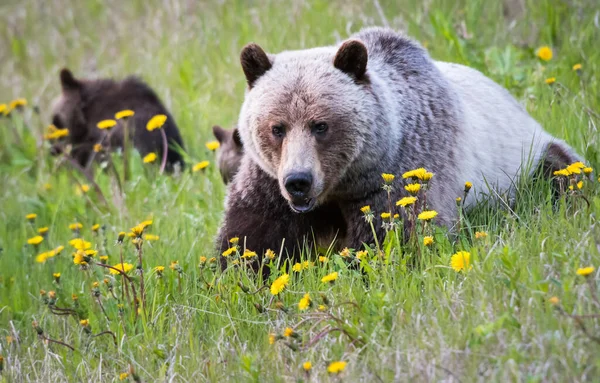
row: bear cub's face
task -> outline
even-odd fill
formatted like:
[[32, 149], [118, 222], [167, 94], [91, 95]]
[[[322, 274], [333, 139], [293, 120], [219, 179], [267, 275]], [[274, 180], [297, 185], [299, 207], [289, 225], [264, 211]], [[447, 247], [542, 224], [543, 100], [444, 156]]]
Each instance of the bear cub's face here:
[[225, 184], [228, 184], [233, 178], [239, 169], [243, 155], [243, 147], [237, 127], [232, 129], [223, 129], [222, 127], [214, 125], [213, 128], [213, 133], [215, 137], [219, 142], [220, 146], [217, 152], [217, 162], [221, 176]]
[[61, 129], [68, 128], [71, 142], [76, 142], [87, 134], [86, 120], [83, 111], [83, 104], [81, 98], [81, 90], [84, 86], [83, 82], [76, 79], [69, 70], [63, 69], [60, 73], [60, 79], [62, 91], [61, 95], [56, 99], [52, 108], [52, 123], [56, 128]]
[[307, 212], [326, 200], [339, 183], [352, 163], [359, 155], [364, 143], [362, 132], [365, 128], [361, 115], [365, 114], [364, 92], [361, 88], [369, 82], [366, 74], [367, 48], [359, 41], [349, 40], [336, 51], [328, 48], [268, 55], [257, 45], [251, 44], [245, 47], [241, 54], [241, 62], [249, 87], [240, 115], [239, 128], [246, 153], [269, 174], [278, 180], [281, 192], [295, 212]]

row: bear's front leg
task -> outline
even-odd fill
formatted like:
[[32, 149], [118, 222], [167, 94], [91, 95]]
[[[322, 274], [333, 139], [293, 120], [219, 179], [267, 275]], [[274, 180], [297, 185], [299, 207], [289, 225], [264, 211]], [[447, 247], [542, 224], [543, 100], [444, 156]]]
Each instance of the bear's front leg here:
[[[221, 254], [230, 247], [230, 240], [235, 237], [239, 238], [239, 244], [242, 249], [248, 249], [257, 253], [260, 259], [268, 249], [272, 250], [277, 254], [283, 250], [282, 255], [291, 258], [298, 254], [305, 240], [309, 240], [306, 216], [292, 212], [287, 202], [281, 195], [277, 181], [269, 176], [248, 158], [244, 158], [239, 172], [234, 178], [229, 187], [226, 202], [225, 218], [218, 232], [216, 243], [217, 251]], [[227, 264], [222, 258], [222, 267]]]

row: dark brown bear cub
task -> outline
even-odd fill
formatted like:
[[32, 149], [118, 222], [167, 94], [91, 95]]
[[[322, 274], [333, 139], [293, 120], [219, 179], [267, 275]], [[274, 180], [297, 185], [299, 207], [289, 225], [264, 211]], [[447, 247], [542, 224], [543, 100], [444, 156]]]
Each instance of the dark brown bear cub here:
[[[123, 123], [120, 119], [117, 125], [109, 131], [99, 129], [97, 125], [101, 120], [114, 119], [117, 112], [130, 109], [136, 113], [129, 121], [129, 136], [134, 146], [143, 156], [154, 151], [161, 160], [163, 153], [163, 139], [160, 130], [147, 131], [146, 125], [153, 116], [160, 114], [166, 115], [167, 119], [162, 128], [166, 134], [168, 145], [166, 161], [166, 169], [171, 171], [177, 163], [183, 167], [183, 160], [178, 150], [183, 148], [183, 141], [174, 120], [154, 91], [140, 79], [135, 77], [128, 77], [120, 81], [109, 79], [76, 79], [68, 69], [63, 69], [60, 73], [62, 93], [53, 109], [52, 123], [59, 129], [65, 128], [69, 129], [68, 141], [72, 146], [71, 155], [80, 166], [88, 168], [94, 157], [94, 145], [98, 144], [113, 149], [123, 147]], [[52, 148], [57, 152], [57, 148]]]

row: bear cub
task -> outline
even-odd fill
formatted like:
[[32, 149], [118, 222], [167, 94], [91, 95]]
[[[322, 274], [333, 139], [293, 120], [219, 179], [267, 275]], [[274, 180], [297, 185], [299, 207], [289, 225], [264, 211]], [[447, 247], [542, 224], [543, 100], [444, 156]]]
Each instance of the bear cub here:
[[[124, 141], [123, 120], [117, 120], [117, 125], [108, 131], [99, 129], [96, 123], [108, 119], [114, 119], [117, 112], [128, 109], [135, 112], [134, 116], [129, 118], [128, 127], [129, 137], [133, 145], [142, 156], [154, 151], [161, 160], [163, 153], [163, 139], [159, 130], [148, 131], [145, 127], [151, 118], [159, 113], [168, 117], [162, 128], [166, 134], [168, 145], [166, 162], [168, 171], [172, 171], [175, 165], [183, 166], [184, 162], [180, 152], [184, 146], [180, 133], [173, 118], [154, 91], [141, 79], [131, 76], [119, 81], [108, 79], [77, 79], [67, 68], [60, 71], [61, 94], [53, 107], [52, 124], [59, 129], [67, 128], [69, 132], [67, 142], [72, 146], [70, 154], [77, 163], [84, 168], [88, 168], [95, 156], [94, 147], [97, 144], [114, 149], [123, 147]], [[59, 143], [53, 147], [52, 152], [56, 155], [63, 150]]]
[[230, 129], [225, 129], [217, 125], [213, 126], [213, 134], [220, 144], [220, 146], [217, 152], [217, 157], [216, 159], [221, 176], [224, 183], [227, 184], [231, 181], [239, 169], [243, 155], [243, 145], [237, 127]]

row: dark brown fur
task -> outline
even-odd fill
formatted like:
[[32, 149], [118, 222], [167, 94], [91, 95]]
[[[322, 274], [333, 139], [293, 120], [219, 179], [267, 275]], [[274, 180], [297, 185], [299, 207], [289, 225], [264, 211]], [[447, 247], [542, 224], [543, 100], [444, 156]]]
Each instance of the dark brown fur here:
[[[128, 121], [131, 140], [142, 156], [154, 151], [160, 160], [163, 152], [163, 141], [161, 133], [158, 129], [151, 132], [146, 129], [147, 122], [155, 115], [162, 114], [167, 115], [167, 120], [163, 126], [169, 146], [167, 153], [167, 170], [172, 170], [176, 162], [183, 166], [183, 160], [177, 148], [183, 149], [183, 141], [173, 118], [152, 89], [141, 80], [135, 77], [128, 77], [121, 81], [106, 79], [76, 79], [69, 70], [63, 69], [60, 74], [62, 93], [61, 97], [53, 112], [53, 124], [58, 128], [69, 128], [68, 142], [72, 145], [71, 156], [83, 167], [88, 167], [93, 157], [93, 146], [98, 143], [113, 149], [123, 146], [123, 122], [119, 121], [118, 125], [109, 131], [104, 131], [97, 128], [97, 122], [107, 119], [114, 119], [117, 112], [127, 109], [133, 110], [136, 114]], [[55, 153], [61, 148], [54, 148]]]
[[239, 169], [243, 154], [243, 146], [237, 128], [227, 130], [219, 126], [213, 126], [213, 133], [215, 137], [219, 142], [220, 146], [217, 152], [217, 161], [220, 173], [224, 183], [227, 184], [231, 181]]

